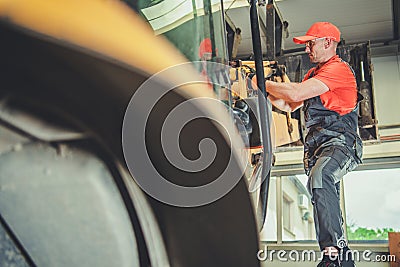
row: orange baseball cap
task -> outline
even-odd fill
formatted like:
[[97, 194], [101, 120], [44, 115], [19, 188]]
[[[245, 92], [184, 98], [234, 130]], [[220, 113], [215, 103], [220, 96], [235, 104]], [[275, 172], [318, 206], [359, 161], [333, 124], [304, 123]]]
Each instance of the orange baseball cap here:
[[294, 36], [293, 41], [298, 44], [303, 44], [308, 41], [318, 38], [320, 38], [324, 37], [331, 38], [338, 42], [340, 41], [340, 32], [338, 28], [334, 25], [328, 22], [315, 22], [309, 29], [306, 33], [306, 35], [302, 36], [295, 37]]

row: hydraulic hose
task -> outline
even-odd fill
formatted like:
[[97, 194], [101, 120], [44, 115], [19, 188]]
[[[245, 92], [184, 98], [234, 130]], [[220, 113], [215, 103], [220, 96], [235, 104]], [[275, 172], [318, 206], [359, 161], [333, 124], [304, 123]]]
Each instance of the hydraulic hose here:
[[265, 89], [265, 82], [262, 51], [257, 6], [257, 0], [250, 0], [250, 18], [253, 50], [255, 62], [257, 83], [259, 89], [258, 94], [259, 121], [260, 135], [263, 147], [262, 165], [261, 176], [262, 182], [260, 190], [261, 217], [260, 228], [261, 230], [265, 221], [267, 213], [268, 194], [270, 179], [270, 172], [272, 164], [272, 146], [270, 130], [271, 115], [267, 107], [267, 98], [268, 94]]

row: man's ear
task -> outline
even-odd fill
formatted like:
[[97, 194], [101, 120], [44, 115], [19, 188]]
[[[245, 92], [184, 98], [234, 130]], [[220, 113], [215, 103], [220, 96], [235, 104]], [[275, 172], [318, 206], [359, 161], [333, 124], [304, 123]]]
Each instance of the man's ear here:
[[330, 38], [326, 38], [324, 41], [324, 45], [325, 49], [329, 48], [332, 44], [333, 46], [333, 40]]

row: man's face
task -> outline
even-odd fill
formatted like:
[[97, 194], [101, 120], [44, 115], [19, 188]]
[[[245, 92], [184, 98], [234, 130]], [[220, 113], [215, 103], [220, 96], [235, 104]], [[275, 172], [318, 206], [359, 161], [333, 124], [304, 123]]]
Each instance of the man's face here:
[[325, 51], [324, 46], [325, 38], [316, 38], [316, 39], [308, 41], [304, 44], [306, 44], [305, 52], [308, 53], [310, 60], [313, 63], [319, 63], [323, 61], [321, 61], [324, 57], [326, 52]]

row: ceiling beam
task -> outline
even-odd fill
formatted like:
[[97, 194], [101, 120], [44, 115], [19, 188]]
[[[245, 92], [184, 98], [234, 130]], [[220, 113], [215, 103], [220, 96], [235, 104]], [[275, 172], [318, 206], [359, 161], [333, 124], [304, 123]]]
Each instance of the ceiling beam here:
[[400, 22], [399, 18], [400, 10], [400, 0], [392, 0], [393, 16], [393, 39], [395, 40], [399, 40], [399, 34]]

